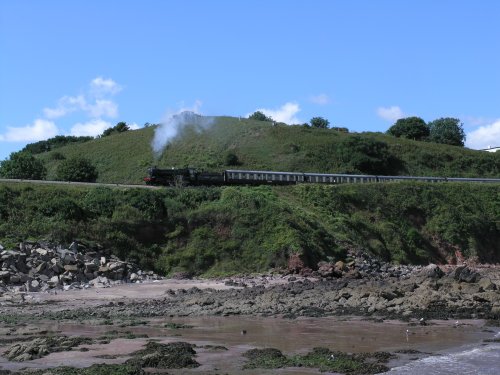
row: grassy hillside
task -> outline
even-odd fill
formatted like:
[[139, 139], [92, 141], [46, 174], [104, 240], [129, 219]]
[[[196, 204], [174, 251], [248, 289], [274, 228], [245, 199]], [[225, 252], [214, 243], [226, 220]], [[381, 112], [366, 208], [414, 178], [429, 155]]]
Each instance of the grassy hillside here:
[[53, 153], [58, 152], [65, 156], [84, 155], [92, 161], [99, 171], [98, 182], [142, 183], [147, 167], [154, 164], [160, 167], [183, 167], [188, 166], [213, 170], [226, 170], [225, 157], [229, 151], [236, 154], [240, 162], [238, 168], [249, 169], [335, 173], [365, 173], [465, 177], [475, 176], [486, 177], [500, 177], [500, 154], [488, 153], [451, 146], [407, 140], [376, 133], [347, 134], [332, 130], [305, 128], [301, 126], [273, 125], [269, 122], [264, 122], [228, 117], [216, 117], [212, 127], [199, 133], [188, 127], [183, 134], [165, 149], [158, 161], [154, 159], [150, 145], [155, 128], [153, 127], [112, 135], [81, 144], [69, 145], [39, 156], [47, 163], [49, 180], [55, 177], [55, 170], [60, 160], [56, 160]]
[[30, 238], [69, 242], [75, 239], [101, 243], [121, 257], [131, 259], [163, 273], [186, 271], [197, 274], [214, 275], [259, 271], [285, 266], [291, 255], [298, 254], [308, 266], [315, 267], [318, 261], [344, 259], [348, 248], [363, 249], [391, 261], [403, 263], [451, 262], [460, 254], [489, 262], [500, 262], [500, 191], [496, 185], [402, 183], [328, 186], [320, 185], [302, 185], [283, 187], [168, 188], [155, 190], [60, 186], [16, 185], [0, 183], [0, 244], [11, 245]]

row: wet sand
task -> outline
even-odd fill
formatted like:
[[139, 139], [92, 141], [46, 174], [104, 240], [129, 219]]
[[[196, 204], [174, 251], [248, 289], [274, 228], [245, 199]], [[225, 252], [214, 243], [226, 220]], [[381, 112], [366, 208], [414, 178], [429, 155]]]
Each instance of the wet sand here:
[[[108, 344], [83, 345], [89, 351], [81, 351], [77, 348], [67, 352], [53, 353], [43, 358], [19, 363], [7, 361], [4, 357], [0, 358], [0, 368], [14, 370], [25, 368], [43, 368], [61, 366], [87, 367], [94, 363], [122, 363], [129, 358], [129, 354], [140, 349], [149, 340], [153, 339], [163, 343], [185, 341], [198, 345], [196, 359], [202, 366], [194, 369], [169, 370], [169, 373], [182, 374], [215, 374], [220, 372], [234, 374], [314, 374], [319, 372], [313, 369], [241, 370], [245, 360], [241, 354], [250, 349], [270, 347], [280, 349], [285, 354], [290, 355], [308, 352], [315, 347], [326, 347], [332, 350], [355, 353], [364, 352], [410, 350], [424, 352], [412, 356], [422, 358], [434, 353], [450, 350], [469, 344], [477, 344], [486, 338], [491, 338], [498, 330], [485, 332], [483, 321], [477, 320], [460, 321], [457, 327], [452, 321], [430, 321], [427, 326], [412, 325], [404, 322], [394, 321], [377, 322], [354, 317], [299, 318], [294, 320], [278, 318], [242, 317], [205, 317], [152, 319], [144, 321], [138, 326], [118, 327], [128, 323], [116, 321], [113, 325], [102, 325], [102, 322], [88, 322], [84, 324], [75, 322], [54, 322], [42, 321], [22, 327], [17, 333], [34, 332], [42, 330], [70, 336], [79, 336], [96, 338], [112, 330], [123, 332], [130, 332], [137, 335], [146, 334], [149, 338], [126, 339], [120, 338], [113, 340]], [[164, 327], [168, 322], [192, 326], [192, 328], [170, 329]], [[395, 361], [393, 365], [401, 365], [409, 360], [409, 355], [400, 355], [399, 362]], [[202, 348], [208, 345], [226, 346], [229, 350], [213, 350], [209, 348]], [[97, 358], [103, 355], [119, 355], [113, 359]]]
[[[227, 280], [163, 280], [149, 283], [116, 285], [108, 288], [94, 288], [53, 293], [29, 293], [13, 297], [6, 295], [0, 302], [0, 313], [8, 318], [0, 321], [0, 369], [45, 368], [61, 366], [86, 367], [96, 363], [124, 363], [132, 353], [141, 349], [150, 339], [163, 343], [183, 341], [197, 345], [195, 358], [202, 366], [193, 369], [167, 370], [171, 374], [319, 374], [318, 370], [301, 368], [241, 370], [246, 360], [241, 354], [252, 348], [277, 348], [286, 355], [303, 354], [317, 347], [352, 353], [384, 351], [393, 353], [404, 350], [388, 366], [395, 367], [459, 350], [465, 347], [482, 348], [484, 339], [492, 339], [500, 331], [499, 327], [487, 327], [484, 320], [474, 319], [427, 320], [427, 325], [420, 325], [418, 319], [425, 310], [415, 308], [413, 316], [407, 316], [408, 321], [382, 319], [383, 315], [359, 316], [343, 315], [349, 302], [342, 302], [345, 296], [352, 294], [351, 300], [370, 293], [380, 301], [384, 291], [403, 287], [411, 282], [392, 281], [381, 284], [370, 283], [359, 285], [360, 280], [338, 281], [311, 283], [315, 279], [295, 277], [293, 284], [284, 276], [261, 276], [238, 279], [236, 284]], [[111, 332], [116, 331], [107, 343], [93, 343], [25, 362], [11, 362], [1, 355], [14, 343], [48, 334], [98, 338]], [[432, 293], [437, 298], [441, 292], [436, 292], [436, 282], [428, 280], [417, 285], [423, 285], [419, 295], [426, 298]], [[460, 296], [467, 296], [466, 288], [479, 288], [473, 284], [459, 284], [444, 280], [442, 285], [459, 286]], [[322, 309], [317, 316], [314, 308], [326, 303], [339, 307], [341, 314], [335, 314], [338, 309]], [[296, 319], [284, 318], [289, 311], [302, 312]], [[434, 310], [448, 312], [447, 305], [435, 305]], [[402, 300], [408, 301], [416, 295], [410, 290]], [[147, 338], [124, 338], [129, 335], [147, 335]], [[174, 329], [169, 323], [192, 327]], [[498, 295], [497, 290], [477, 295]], [[206, 346], [224, 346], [227, 350], [215, 349]], [[473, 297], [472, 291], [469, 300], [486, 305]], [[249, 288], [239, 287], [242, 282]], [[295, 306], [302, 306], [300, 311]]]

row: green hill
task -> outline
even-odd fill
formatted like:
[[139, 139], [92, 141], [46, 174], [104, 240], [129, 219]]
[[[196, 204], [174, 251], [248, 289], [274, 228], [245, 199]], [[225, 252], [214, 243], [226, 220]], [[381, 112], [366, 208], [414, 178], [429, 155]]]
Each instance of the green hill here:
[[[196, 274], [212, 275], [265, 271], [273, 267], [285, 267], [290, 257], [300, 257], [304, 264], [314, 268], [319, 261], [344, 259], [349, 249], [361, 249], [387, 260], [402, 263], [453, 262], [461, 255], [485, 262], [500, 262], [500, 192], [497, 184], [442, 183], [436, 184], [402, 182], [382, 184], [268, 186], [248, 187], [244, 186], [146, 189], [107, 188], [90, 186], [46, 186], [27, 184], [0, 183], [0, 243], [8, 246], [30, 238], [69, 242], [75, 239], [100, 243], [122, 258], [128, 258], [163, 273], [186, 271]], [[151, 148], [155, 127], [119, 133], [86, 142], [67, 145], [36, 156], [47, 164], [48, 179], [53, 179], [61, 159], [84, 155], [98, 168], [99, 182], [140, 184], [150, 164], [162, 167], [193, 167], [215, 171], [230, 168], [334, 173], [345, 172], [407, 175], [500, 177], [500, 155], [470, 150], [458, 147], [401, 139], [377, 133], [350, 134], [330, 129], [320, 129], [217, 116], [211, 126], [200, 132], [188, 125], [155, 161]], [[234, 154], [239, 162], [238, 167], [225, 165], [228, 153]]]
[[147, 167], [154, 164], [160, 167], [192, 167], [209, 170], [221, 170], [229, 168], [225, 163], [227, 153], [233, 153], [238, 157], [240, 169], [317, 172], [326, 173], [355, 173], [463, 177], [500, 177], [500, 154], [475, 151], [460, 147], [401, 139], [379, 133], [345, 133], [334, 130], [310, 128], [280, 124], [229, 117], [216, 117], [211, 128], [197, 132], [193, 127], [187, 126], [180, 137], [168, 145], [157, 161], [154, 157], [150, 146], [156, 126], [112, 135], [83, 143], [68, 145], [37, 156], [45, 161], [48, 168], [48, 179], [54, 179], [57, 166], [60, 161], [53, 154], [57, 152], [65, 157], [85, 155], [97, 167], [99, 174], [98, 182], [125, 183], [142, 183]]

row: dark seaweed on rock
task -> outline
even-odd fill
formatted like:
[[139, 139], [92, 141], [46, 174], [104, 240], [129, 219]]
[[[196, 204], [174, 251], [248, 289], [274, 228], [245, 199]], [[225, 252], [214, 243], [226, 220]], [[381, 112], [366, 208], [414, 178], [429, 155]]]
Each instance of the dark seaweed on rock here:
[[154, 342], [148, 342], [143, 350], [132, 353], [133, 357], [125, 363], [145, 368], [175, 369], [173, 368], [193, 368], [201, 365], [192, 358], [197, 354], [193, 348], [194, 345], [184, 342], [177, 342], [166, 344], [162, 344]]

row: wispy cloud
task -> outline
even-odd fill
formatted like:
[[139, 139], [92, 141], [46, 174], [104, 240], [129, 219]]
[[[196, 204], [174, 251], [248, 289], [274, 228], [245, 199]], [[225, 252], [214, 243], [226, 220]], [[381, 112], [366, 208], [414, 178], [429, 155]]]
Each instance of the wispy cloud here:
[[331, 100], [330, 99], [328, 95], [324, 94], [318, 94], [320, 95], [312, 96], [309, 99], [312, 103], [320, 105], [324, 105], [329, 104]]
[[0, 134], [0, 141], [15, 142], [31, 142], [38, 141], [52, 137], [56, 136], [60, 132], [54, 122], [48, 120], [42, 119], [36, 119], [33, 123], [25, 126], [19, 127], [7, 127], [7, 132], [3, 134]]
[[482, 126], [475, 130], [467, 133], [466, 140], [466, 146], [473, 149], [485, 149], [489, 147], [500, 147], [500, 119], [498, 119], [493, 122], [487, 125]]
[[98, 97], [102, 95], [106, 95], [108, 94], [113, 95], [121, 91], [123, 88], [111, 79], [105, 79], [101, 77], [97, 77], [91, 81], [90, 88], [91, 86], [91, 91], [94, 95]]
[[389, 121], [395, 121], [406, 116], [399, 106], [391, 106], [389, 107], [381, 107], [377, 108], [377, 115], [383, 119]]
[[101, 119], [94, 119], [84, 123], [77, 123], [73, 125], [69, 133], [74, 136], [92, 136], [94, 137], [103, 133], [105, 129], [106, 129], [112, 126], [110, 123]]
[[[295, 102], [287, 102], [282, 106], [276, 109], [272, 109], [260, 108], [256, 110], [261, 112], [270, 117], [274, 120], [278, 122], [283, 122], [287, 124], [297, 124], [301, 122], [296, 116], [299, 111], [301, 110], [299, 104]], [[248, 113], [247, 118], [249, 114]]]
[[118, 105], [110, 97], [122, 90], [121, 87], [111, 79], [105, 79], [99, 77], [91, 80], [87, 93], [76, 96], [64, 96], [57, 101], [57, 105], [52, 108], [43, 108], [44, 116], [50, 119], [54, 119], [63, 117], [71, 113], [80, 111], [84, 113], [89, 117], [94, 119], [103, 117], [114, 118], [118, 117]]

